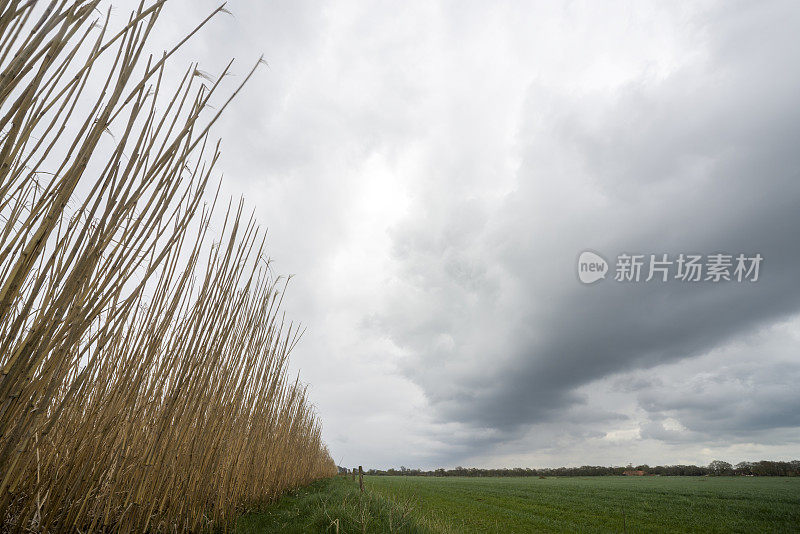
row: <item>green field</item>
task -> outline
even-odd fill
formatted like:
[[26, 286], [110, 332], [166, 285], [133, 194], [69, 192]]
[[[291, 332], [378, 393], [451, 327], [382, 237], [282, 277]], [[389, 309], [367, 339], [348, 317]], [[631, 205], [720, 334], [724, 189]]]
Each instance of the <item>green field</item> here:
[[605, 477], [521, 478], [401, 477], [365, 477], [365, 494], [361, 496], [356, 483], [340, 478], [321, 482], [287, 497], [260, 513], [240, 519], [239, 532], [337, 532], [364, 532], [716, 532], [800, 532], [800, 478], [762, 477]]

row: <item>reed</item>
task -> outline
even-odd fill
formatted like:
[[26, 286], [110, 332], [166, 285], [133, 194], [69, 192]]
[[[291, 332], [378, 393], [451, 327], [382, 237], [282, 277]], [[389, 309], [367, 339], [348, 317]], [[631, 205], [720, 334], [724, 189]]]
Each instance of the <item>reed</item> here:
[[0, 381], [0, 520], [5, 531], [201, 531], [228, 524], [251, 503], [272, 499], [286, 490], [337, 472], [320, 436], [320, 424], [301, 383], [287, 377], [287, 359], [301, 334], [280, 312], [286, 281], [273, 275], [264, 253], [264, 233], [243, 212], [243, 203], [228, 206], [218, 241], [209, 231], [216, 200], [206, 205], [206, 189], [219, 157], [219, 142], [209, 142], [209, 129], [257, 68], [256, 64], [220, 107], [209, 106], [233, 62], [212, 83], [193, 63], [169, 90], [165, 70], [173, 53], [225, 7], [218, 8], [171, 50], [158, 57], [143, 53], [165, 1], [143, 4], [114, 32], [97, 10], [98, 1], [54, 0], [42, 6], [32, 1], [0, 1]]

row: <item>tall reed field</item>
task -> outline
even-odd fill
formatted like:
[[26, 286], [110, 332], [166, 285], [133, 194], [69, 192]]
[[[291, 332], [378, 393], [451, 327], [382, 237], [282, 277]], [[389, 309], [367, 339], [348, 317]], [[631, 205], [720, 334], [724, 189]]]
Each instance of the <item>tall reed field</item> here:
[[154, 57], [145, 51], [165, 2], [144, 3], [114, 28], [96, 1], [62, 0], [47, 2], [0, 0], [0, 391], [0, 520], [6, 532], [79, 532], [203, 531], [228, 526], [248, 505], [272, 499], [289, 489], [335, 474], [335, 466], [321, 440], [319, 420], [307, 399], [305, 387], [287, 374], [287, 359], [301, 334], [280, 312], [286, 280], [273, 275], [264, 251], [264, 234], [239, 202], [218, 209], [211, 225], [217, 198], [208, 186], [218, 160], [219, 142], [210, 141], [210, 128], [258, 66], [216, 102], [233, 61], [214, 79], [194, 65], [171, 71], [175, 51], [225, 8], [220, 6], [171, 49]]

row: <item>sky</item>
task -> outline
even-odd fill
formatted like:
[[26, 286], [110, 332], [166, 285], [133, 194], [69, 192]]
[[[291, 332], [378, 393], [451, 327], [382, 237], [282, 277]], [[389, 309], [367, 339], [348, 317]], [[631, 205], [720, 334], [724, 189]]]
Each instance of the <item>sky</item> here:
[[[213, 75], [233, 57], [238, 80], [263, 53], [266, 61], [213, 130], [222, 140], [222, 195], [244, 199], [268, 233], [268, 250], [277, 272], [294, 275], [285, 302], [287, 314], [307, 328], [289, 366], [306, 384], [323, 424], [323, 437], [338, 465], [371, 467], [525, 467], [728, 462], [800, 458], [800, 304], [798, 227], [800, 223], [800, 40], [800, 4], [794, 1], [569, 2], [250, 2], [234, 0], [174, 58], [178, 73], [192, 60]], [[616, 270], [621, 254], [677, 258], [681, 254], [763, 257], [757, 279], [687, 282], [674, 277], [616, 281]], [[204, 0], [170, 0], [155, 31], [153, 51], [170, 47], [218, 4]], [[586, 285], [578, 277], [578, 257], [593, 250], [609, 263], [607, 277]], [[124, 17], [136, 2], [115, 2], [114, 17]]]

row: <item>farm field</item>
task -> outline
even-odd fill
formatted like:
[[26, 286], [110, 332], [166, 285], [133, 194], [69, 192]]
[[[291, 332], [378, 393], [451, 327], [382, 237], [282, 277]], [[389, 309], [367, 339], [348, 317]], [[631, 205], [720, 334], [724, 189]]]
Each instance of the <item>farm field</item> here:
[[800, 532], [800, 478], [766, 477], [590, 477], [536, 478], [392, 477], [365, 477], [366, 493], [361, 497], [356, 483], [340, 478], [323, 481], [283, 499], [260, 514], [253, 514], [240, 520], [238, 532], [270, 532], [274, 531], [321, 532], [348, 532], [724, 532]]
[[368, 480], [369, 489], [395, 499], [414, 498], [417, 513], [432, 524], [447, 523], [456, 530], [479, 532], [529, 532], [533, 531], [630, 532], [775, 532], [800, 531], [800, 478], [702, 477], [645, 477], [479, 478], [375, 477]]

